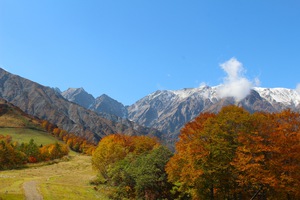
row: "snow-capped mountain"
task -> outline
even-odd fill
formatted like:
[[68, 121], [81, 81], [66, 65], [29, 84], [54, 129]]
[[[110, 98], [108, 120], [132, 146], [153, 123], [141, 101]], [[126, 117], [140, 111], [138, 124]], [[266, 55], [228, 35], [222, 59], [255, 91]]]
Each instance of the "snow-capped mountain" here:
[[185, 89], [181, 90], [171, 90], [157, 91], [145, 97], [128, 107], [128, 118], [142, 125], [152, 127], [174, 136], [176, 136], [183, 125], [194, 118], [202, 112], [217, 112], [224, 106], [231, 104], [239, 105], [251, 112], [259, 111], [274, 112], [289, 108], [293, 110], [299, 110], [300, 104], [300, 95], [295, 90], [283, 88], [262, 88], [258, 87], [254, 88], [250, 92], [244, 99], [237, 101], [232, 97], [224, 98], [220, 98], [219, 95], [220, 86], [211, 87], [207, 86], [203, 86], [198, 88]]
[[[217, 112], [224, 106], [232, 104], [244, 107], [246, 109], [251, 112], [259, 111], [274, 112], [280, 111], [288, 108], [299, 112], [300, 104], [300, 94], [295, 90], [283, 88], [268, 88], [254, 87], [244, 99], [237, 101], [234, 97], [221, 98], [219, 94], [221, 86], [210, 87], [208, 86], [202, 86], [197, 88], [188, 88], [180, 90], [159, 90], [148, 95], [138, 101], [132, 105], [126, 107], [117, 101], [106, 95], [103, 95], [94, 100], [95, 101], [86, 108], [88, 108], [100, 113], [106, 113], [128, 119], [144, 126], [158, 129], [166, 134], [168, 138], [176, 138], [180, 130], [185, 124], [193, 119], [202, 112]], [[69, 101], [74, 101], [72, 95], [68, 97], [64, 95]], [[85, 105], [77, 101], [77, 103], [83, 106]]]
[[263, 88], [255, 87], [254, 90], [257, 91], [260, 95], [262, 97], [272, 104], [278, 104], [278, 103], [282, 104], [287, 107], [292, 109], [297, 107], [300, 103], [300, 95], [296, 90], [284, 88]]
[[172, 133], [177, 132], [184, 124], [192, 119], [198, 115], [206, 108], [211, 106], [218, 101], [217, 95], [216, 93], [217, 91], [215, 87], [210, 87], [207, 86], [203, 87], [197, 88], [178, 90], [169, 90], [157, 91], [145, 97], [138, 101], [134, 104], [128, 107], [128, 118], [140, 124], [144, 124], [145, 126], [154, 127], [168, 133]]

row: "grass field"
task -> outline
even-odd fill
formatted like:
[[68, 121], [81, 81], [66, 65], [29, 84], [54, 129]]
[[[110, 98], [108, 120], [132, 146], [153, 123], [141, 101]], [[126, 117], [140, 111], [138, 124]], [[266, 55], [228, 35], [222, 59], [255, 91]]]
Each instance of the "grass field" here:
[[[38, 196], [42, 196], [44, 200], [60, 200], [87, 199], [91, 200], [96, 199], [108, 199], [104, 192], [111, 190], [103, 186], [97, 186], [97, 188], [90, 184], [90, 181], [96, 177], [97, 173], [92, 169], [90, 156], [81, 155], [74, 152], [70, 151], [69, 156], [57, 161], [52, 161], [33, 164], [29, 164], [23, 169], [0, 171], [0, 200], [20, 200], [28, 198], [28, 194], [33, 193], [38, 194]], [[27, 117], [15, 108], [9, 105], [7, 106], [3, 105], [2, 108], [2, 114], [0, 117], [0, 135], [12, 135], [12, 140], [21, 143], [29, 143], [30, 139], [33, 139], [38, 146], [59, 142], [59, 141], [48, 133], [42, 130], [41, 126], [33, 119]]]
[[98, 187], [98, 191], [95, 190], [93, 186], [88, 183], [96, 176], [96, 172], [92, 170], [91, 163], [91, 157], [77, 154], [72, 151], [70, 159], [50, 165], [38, 166], [33, 165], [28, 168], [19, 170], [14, 170], [0, 171], [0, 199], [2, 200], [25, 199], [23, 187], [24, 182], [35, 181], [37, 184], [37, 188], [45, 200], [68, 199], [104, 199], [102, 200], [108, 199], [101, 190], [105, 191], [105, 186]]
[[59, 141], [48, 133], [44, 131], [34, 129], [24, 128], [0, 128], [0, 134], [3, 135], [8, 135], [12, 136], [13, 141], [17, 141], [19, 143], [23, 143], [21, 142], [28, 143], [29, 143], [30, 139], [34, 139], [35, 142], [38, 146], [42, 144], [44, 145], [58, 142]]

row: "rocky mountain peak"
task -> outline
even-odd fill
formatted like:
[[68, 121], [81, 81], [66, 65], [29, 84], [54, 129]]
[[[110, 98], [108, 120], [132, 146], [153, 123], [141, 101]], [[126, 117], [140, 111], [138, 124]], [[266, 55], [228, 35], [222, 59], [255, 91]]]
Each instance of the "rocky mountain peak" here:
[[126, 118], [127, 116], [127, 111], [124, 105], [105, 94], [103, 94], [95, 99], [95, 101], [91, 107], [89, 108], [97, 112], [107, 113], [115, 115], [122, 118]]
[[95, 102], [95, 98], [90, 94], [86, 92], [83, 88], [70, 88], [65, 91], [61, 93], [63, 97], [70, 101], [78, 104], [86, 108], [88, 108]]

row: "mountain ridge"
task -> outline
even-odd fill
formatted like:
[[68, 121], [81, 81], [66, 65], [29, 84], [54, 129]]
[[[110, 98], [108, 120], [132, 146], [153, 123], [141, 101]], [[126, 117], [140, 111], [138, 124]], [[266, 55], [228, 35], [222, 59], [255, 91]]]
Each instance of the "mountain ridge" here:
[[[159, 132], [153, 129], [140, 126], [131, 121], [124, 119], [120, 119], [114, 116], [110, 117], [115, 119], [114, 121], [110, 120], [102, 115], [87, 109], [77, 104], [67, 100], [61, 95], [57, 89], [50, 88], [8, 72], [0, 68], [0, 97], [15, 105], [25, 112], [41, 119], [45, 119], [52, 123], [57, 125], [60, 128], [84, 137], [91, 141], [96, 142], [106, 135], [122, 132], [122, 133], [131, 135], [150, 134], [160, 136]], [[106, 116], [110, 116], [108, 113]]]
[[[217, 112], [224, 106], [232, 104], [243, 107], [251, 112], [259, 111], [272, 112], [277, 112], [286, 109], [299, 110], [300, 106], [300, 95], [296, 90], [285, 88], [273, 88], [253, 87], [245, 98], [237, 100], [233, 97], [220, 98], [219, 92], [221, 85], [212, 87], [205, 85], [197, 88], [186, 88], [179, 90], [158, 90], [140, 99], [130, 106], [125, 106], [120, 103], [122, 105], [120, 109], [126, 109], [125, 113], [126, 113], [125, 117], [132, 121], [147, 127], [155, 128], [163, 132], [169, 136], [166, 137], [176, 138], [182, 126], [186, 123], [192, 120], [202, 112]], [[117, 115], [119, 115], [112, 111], [107, 110], [102, 112], [106, 112]], [[109, 107], [108, 103], [105, 107]], [[95, 108], [94, 111], [98, 112]]]

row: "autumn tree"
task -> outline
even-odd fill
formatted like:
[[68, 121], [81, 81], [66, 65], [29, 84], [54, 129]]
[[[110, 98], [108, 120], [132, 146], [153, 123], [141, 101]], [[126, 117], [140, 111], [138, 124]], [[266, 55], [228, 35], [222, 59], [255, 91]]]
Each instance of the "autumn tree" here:
[[272, 174], [275, 178], [274, 186], [277, 196], [279, 195], [278, 192], [284, 196], [288, 199], [300, 199], [300, 193], [299, 189], [300, 183], [300, 124], [300, 114], [290, 110], [286, 110], [279, 113], [273, 114], [274, 118], [273, 120], [274, 128], [271, 134], [271, 140], [270, 144], [273, 148], [272, 159], [269, 165], [270, 170]]
[[103, 138], [99, 143], [93, 155], [92, 159], [92, 163], [93, 167], [99, 171], [102, 176], [106, 179], [108, 178], [107, 171], [111, 164], [113, 164], [118, 161], [123, 159], [130, 153], [134, 153], [139, 154], [151, 150], [158, 142], [153, 138], [145, 138], [145, 136], [138, 137], [134, 136], [130, 136], [119, 134], [113, 134]]
[[110, 197], [114, 199], [121, 199], [125, 198], [134, 199], [149, 199], [149, 200], [162, 198], [167, 199], [174, 199], [170, 191], [173, 185], [167, 182], [167, 176], [165, 170], [165, 165], [173, 154], [165, 147], [161, 146], [155, 138], [144, 136], [129, 136], [118, 134], [114, 135], [109, 135], [101, 140], [93, 156], [92, 160], [94, 168], [96, 168], [108, 184], [116, 188], [115, 193]]
[[252, 128], [250, 121], [250, 114], [241, 108], [234, 106], [229, 106], [223, 108], [217, 115], [206, 113], [202, 114], [183, 128], [180, 135], [180, 139], [176, 146], [176, 152], [166, 167], [167, 172], [169, 176], [169, 180], [178, 186], [180, 190], [189, 193], [193, 199], [236, 199], [237, 195], [238, 185], [236, 184], [237, 170], [231, 163], [234, 159], [236, 150], [238, 146], [238, 135], [248, 131]]
[[265, 194], [268, 190], [274, 186], [275, 179], [270, 172], [269, 167], [269, 163], [272, 162], [272, 154], [274, 153], [274, 149], [270, 144], [270, 137], [272, 130], [274, 126], [271, 119], [270, 114], [264, 113], [254, 113], [251, 117], [251, 128], [247, 131], [239, 134], [238, 139], [239, 145], [236, 151], [234, 160], [230, 163], [237, 169], [238, 175], [236, 180], [239, 187], [238, 193], [239, 198], [250, 199], [255, 193]]
[[206, 123], [208, 123], [211, 119], [215, 118], [215, 114], [206, 113], [202, 113], [193, 121], [185, 125], [185, 127], [181, 130], [181, 134], [179, 136], [179, 140], [176, 144], [176, 152], [167, 164], [166, 167], [166, 171], [168, 174], [168, 179], [177, 186], [179, 191], [183, 193], [188, 193], [188, 195], [191, 195], [196, 198], [197, 196], [197, 189], [199, 186], [199, 190], [204, 180], [204, 176], [203, 178], [204, 170], [202, 167], [202, 163], [204, 163], [209, 153], [205, 148], [204, 145], [207, 139], [203, 133], [204, 128]]
[[26, 154], [20, 151], [19, 151], [12, 146], [11, 144], [4, 140], [0, 140], [0, 170], [7, 169], [17, 168], [18, 167], [23, 166], [27, 159]]
[[158, 199], [174, 199], [174, 195], [171, 194], [172, 184], [167, 182], [167, 175], [165, 171], [165, 165], [168, 161], [172, 154], [166, 147], [162, 146], [157, 146], [150, 151], [143, 153], [138, 155], [130, 153], [123, 159], [110, 166], [108, 170], [108, 175], [109, 179], [108, 184], [116, 187], [117, 189], [116, 193], [112, 198], [120, 198], [143, 199], [153, 200]]

